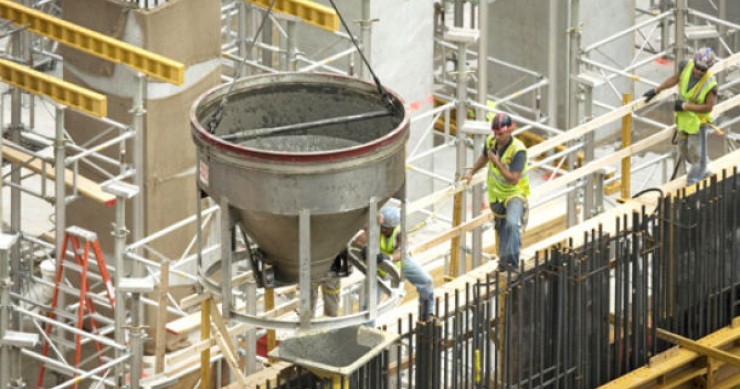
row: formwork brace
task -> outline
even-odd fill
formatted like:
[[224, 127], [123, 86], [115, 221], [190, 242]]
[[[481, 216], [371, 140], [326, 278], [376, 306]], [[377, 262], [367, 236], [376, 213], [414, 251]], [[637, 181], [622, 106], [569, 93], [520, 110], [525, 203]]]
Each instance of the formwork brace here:
[[667, 330], [658, 328], [657, 330], [657, 334], [659, 338], [674, 344], [678, 345], [695, 352], [720, 361], [737, 366], [740, 366], [740, 357], [731, 354], [713, 347], [707, 346], [693, 340], [668, 331]]
[[[680, 349], [672, 355], [667, 357], [662, 363], [652, 365], [644, 366], [620, 377], [600, 387], [600, 389], [624, 389], [640, 387], [651, 383], [663, 376], [701, 357], [703, 353], [692, 350], [682, 345]], [[732, 326], [728, 326], [708, 335], [697, 341], [692, 341], [695, 346], [701, 346], [704, 350], [711, 349], [717, 351], [716, 349], [737, 341], [740, 337], [740, 326], [736, 325]], [[739, 318], [734, 318], [733, 323], [738, 322]]]
[[0, 0], [0, 17], [39, 35], [49, 38], [71, 47], [103, 59], [118, 63], [123, 63], [143, 73], [163, 81], [177, 85], [181, 85], [184, 81], [184, 65], [181, 63], [83, 27], [7, 0]]
[[82, 87], [55, 78], [30, 68], [5, 59], [0, 59], [0, 77], [4, 82], [34, 94], [44, 95], [61, 104], [90, 114], [97, 117], [107, 117], [107, 98], [103, 95]]

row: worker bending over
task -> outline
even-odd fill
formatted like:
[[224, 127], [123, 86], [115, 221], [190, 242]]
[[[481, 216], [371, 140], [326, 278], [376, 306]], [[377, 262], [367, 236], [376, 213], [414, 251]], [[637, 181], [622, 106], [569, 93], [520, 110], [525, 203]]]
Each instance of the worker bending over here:
[[665, 80], [657, 87], [647, 91], [644, 95], [646, 103], [651, 101], [654, 97], [662, 91], [678, 84], [679, 97], [674, 101], [674, 112], [678, 141], [679, 157], [692, 165], [687, 176], [687, 184], [691, 185], [705, 178], [711, 174], [707, 171], [708, 158], [706, 133], [712, 121], [711, 113], [717, 97], [718, 84], [715, 78], [708, 69], [714, 64], [716, 58], [711, 48], [705, 46], [696, 52], [692, 61], [680, 61], [677, 72]]
[[469, 183], [475, 173], [484, 166], [488, 166], [487, 186], [489, 206], [495, 217], [495, 229], [499, 239], [498, 247], [499, 265], [499, 271], [518, 271], [521, 240], [521, 230], [525, 226], [528, 207], [527, 199], [530, 193], [530, 187], [527, 169], [528, 167], [527, 150], [524, 144], [511, 134], [516, 127], [509, 115], [501, 113], [495, 116], [491, 123], [492, 134], [487, 137], [482, 155], [475, 162], [472, 168], [468, 169], [463, 178]]
[[[400, 209], [394, 206], [387, 206], [382, 208], [378, 216], [378, 223], [380, 226], [380, 263], [384, 260], [390, 260], [398, 266], [402, 271], [406, 279], [414, 285], [419, 295], [419, 300], [422, 307], [422, 315], [431, 317], [434, 313], [434, 287], [432, 278], [426, 270], [412, 259], [410, 253], [404, 256], [401, 251], [402, 243], [402, 237], [400, 225]], [[359, 247], [367, 247], [367, 231], [363, 231], [355, 240], [355, 244]]]

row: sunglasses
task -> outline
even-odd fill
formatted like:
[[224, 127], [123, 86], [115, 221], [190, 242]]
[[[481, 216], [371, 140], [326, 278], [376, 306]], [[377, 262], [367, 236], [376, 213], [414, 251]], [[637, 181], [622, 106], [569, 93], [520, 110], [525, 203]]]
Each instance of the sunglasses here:
[[701, 64], [695, 62], [694, 64], [694, 68], [702, 72], [706, 72], [708, 69], [709, 68]]

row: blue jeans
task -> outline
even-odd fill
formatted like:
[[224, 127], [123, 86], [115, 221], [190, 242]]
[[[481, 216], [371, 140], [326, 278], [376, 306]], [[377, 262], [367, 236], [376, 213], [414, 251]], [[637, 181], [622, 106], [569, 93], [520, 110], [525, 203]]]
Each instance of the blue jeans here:
[[702, 125], [699, 133], [691, 135], [683, 134], [686, 138], [679, 137], [679, 150], [686, 161], [692, 165], [687, 175], [687, 184], [691, 185], [705, 178], [708, 174], [707, 168], [708, 160], [707, 142], [706, 135], [708, 126]]
[[402, 263], [402, 268], [405, 277], [409, 282], [415, 286], [419, 296], [419, 301], [426, 310], [426, 313], [430, 315], [434, 313], [434, 287], [433, 280], [427, 271], [420, 265], [408, 256]]
[[[521, 218], [525, 206], [525, 202], [522, 198], [516, 197], [509, 199], [506, 206], [499, 202], [490, 204], [490, 208], [497, 216], [495, 219], [495, 228], [499, 238], [498, 253], [500, 265], [508, 265], [518, 269], [521, 241]], [[506, 217], [497, 217], [499, 215]]]

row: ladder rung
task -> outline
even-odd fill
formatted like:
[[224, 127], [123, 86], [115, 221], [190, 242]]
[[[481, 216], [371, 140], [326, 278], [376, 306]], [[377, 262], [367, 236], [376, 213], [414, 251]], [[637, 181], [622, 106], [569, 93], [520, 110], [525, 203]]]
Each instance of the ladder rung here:
[[[88, 291], [87, 293], [87, 297], [94, 301], [92, 302], [98, 303], [105, 306], [110, 306], [110, 302], [105, 298], [95, 293]], [[65, 285], [58, 285], [59, 290], [64, 292], [68, 294], [76, 295], [78, 298], [74, 300], [79, 304], [79, 299], [80, 290], [75, 288], [71, 288]], [[104, 291], [100, 293], [105, 293]]]
[[[80, 265], [73, 263], [69, 261], [64, 261], [62, 266], [66, 269], [69, 269], [74, 271], [80, 275], [82, 271], [82, 267]], [[88, 272], [87, 274], [88, 278], [91, 278], [96, 280], [97, 281], [102, 281], [102, 276], [94, 272], [90, 272], [91, 268], [88, 268]], [[96, 266], [97, 268], [97, 263]]]

